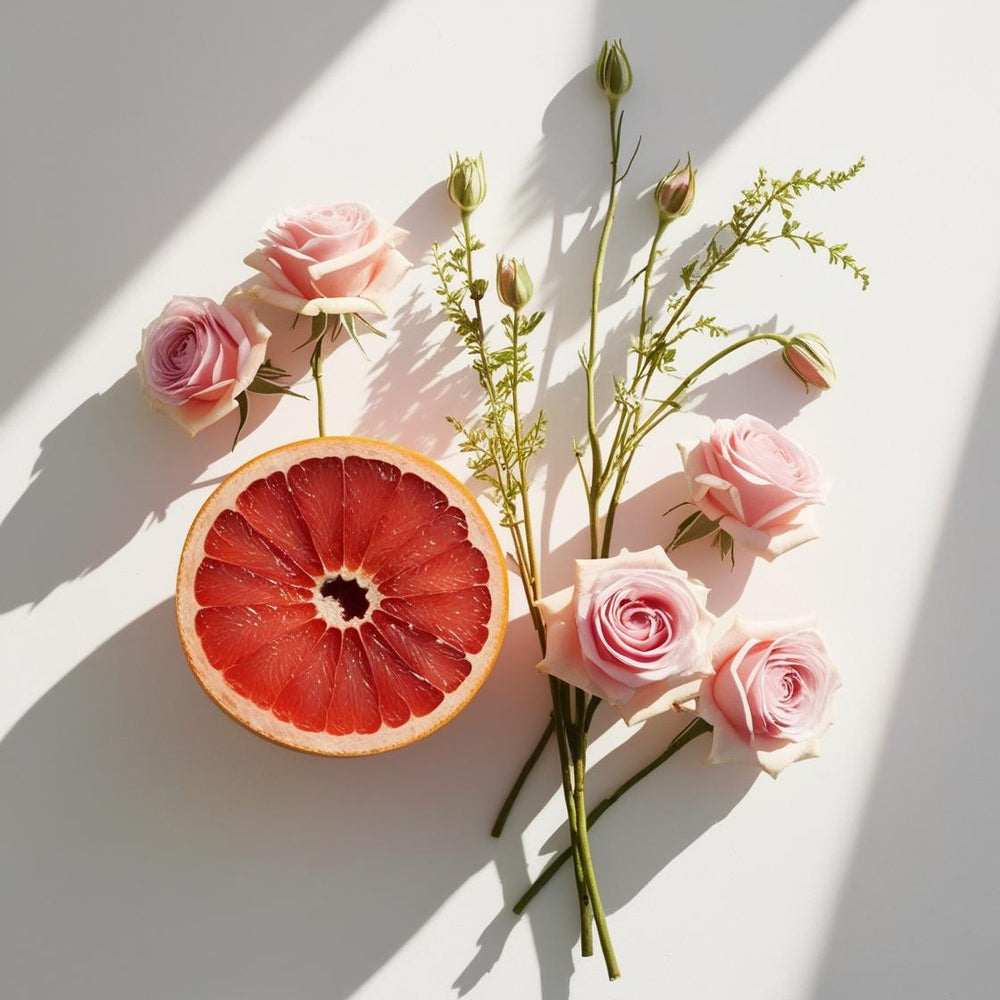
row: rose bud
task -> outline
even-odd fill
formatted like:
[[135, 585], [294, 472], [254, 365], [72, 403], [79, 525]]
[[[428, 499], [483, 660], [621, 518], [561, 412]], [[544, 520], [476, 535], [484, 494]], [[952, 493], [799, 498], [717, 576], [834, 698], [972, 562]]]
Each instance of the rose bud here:
[[830, 389], [836, 380], [836, 372], [827, 346], [822, 339], [813, 334], [805, 333], [792, 336], [782, 351], [783, 361], [806, 386], [814, 386], [821, 389]]
[[632, 69], [620, 39], [610, 44], [605, 40], [596, 67], [596, 77], [598, 85], [612, 103], [617, 104], [618, 100], [628, 92], [633, 82]]
[[483, 157], [481, 151], [475, 159], [468, 157], [460, 158], [457, 153], [450, 159], [450, 173], [447, 187], [449, 198], [464, 215], [472, 212], [485, 200], [487, 189]]
[[274, 306], [306, 315], [358, 313], [388, 314], [387, 297], [412, 265], [397, 248], [408, 235], [407, 231], [378, 219], [365, 205], [354, 203], [313, 206], [288, 212], [268, 222], [258, 248], [244, 259], [245, 263], [259, 271], [265, 280], [251, 288], [250, 295]]
[[824, 501], [824, 486], [816, 460], [766, 421], [745, 414], [734, 420], [722, 419], [715, 422], [707, 439], [692, 445], [678, 445], [693, 502], [703, 514], [731, 536], [737, 545], [768, 560], [818, 536], [811, 518], [811, 507]]
[[672, 563], [661, 546], [638, 552], [623, 550], [616, 558], [577, 560], [575, 585], [538, 602], [547, 630], [547, 652], [538, 669], [611, 702], [630, 725], [691, 700], [712, 668], [708, 653], [708, 635], [716, 618], [706, 610], [707, 590]]
[[533, 292], [533, 283], [523, 262], [516, 259], [498, 255], [497, 260], [496, 287], [497, 293], [502, 303], [514, 310], [518, 311], [528, 304]]
[[141, 383], [154, 409], [165, 412], [193, 435], [237, 408], [236, 397], [247, 389], [264, 361], [269, 332], [258, 319], [245, 294], [235, 288], [221, 306], [209, 298], [177, 296], [171, 299], [156, 319], [144, 329], [137, 365]]
[[712, 661], [715, 673], [702, 682], [697, 699], [697, 711], [713, 728], [713, 740], [708, 763], [740, 762], [757, 766], [775, 777], [787, 764], [818, 755], [818, 739], [833, 722], [833, 694], [840, 685], [840, 677], [812, 620], [780, 623], [753, 622], [738, 618], [713, 648]]
[[686, 166], [678, 170], [677, 166], [660, 180], [655, 189], [654, 196], [662, 221], [667, 222], [688, 214], [694, 202], [696, 170], [692, 168], [689, 154]]

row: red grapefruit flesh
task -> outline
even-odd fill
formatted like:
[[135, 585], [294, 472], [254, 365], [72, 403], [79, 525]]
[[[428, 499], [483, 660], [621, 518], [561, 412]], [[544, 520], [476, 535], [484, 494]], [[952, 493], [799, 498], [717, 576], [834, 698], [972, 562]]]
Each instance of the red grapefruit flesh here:
[[456, 479], [425, 457], [390, 444], [358, 438], [321, 438], [290, 445], [258, 457], [230, 476], [207, 501], [190, 528], [178, 574], [177, 615], [182, 644], [196, 678], [222, 709], [258, 734], [294, 749], [335, 756], [369, 754], [405, 745], [432, 732], [455, 715], [481, 686], [499, 651], [507, 621], [507, 575], [495, 535], [475, 500]]

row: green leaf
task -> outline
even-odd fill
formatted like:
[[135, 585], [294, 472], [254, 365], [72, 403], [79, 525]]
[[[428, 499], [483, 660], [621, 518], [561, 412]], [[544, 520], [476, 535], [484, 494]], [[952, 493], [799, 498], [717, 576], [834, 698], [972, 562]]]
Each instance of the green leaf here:
[[718, 523], [712, 520], [699, 510], [682, 520], [677, 529], [673, 539], [667, 549], [672, 550], [682, 545], [706, 536], [718, 530]]
[[233, 440], [231, 450], [234, 450], [247, 419], [249, 407], [247, 393], [245, 391], [240, 393], [235, 397], [239, 408], [239, 422], [237, 430]]
[[302, 399], [306, 397], [286, 387], [258, 376], [251, 383], [246, 391], [261, 394], [278, 394], [292, 396]]

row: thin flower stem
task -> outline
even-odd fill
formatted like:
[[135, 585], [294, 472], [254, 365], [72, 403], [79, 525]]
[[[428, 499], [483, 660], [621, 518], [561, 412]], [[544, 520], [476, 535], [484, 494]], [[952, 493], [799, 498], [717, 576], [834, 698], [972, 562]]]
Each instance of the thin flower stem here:
[[[574, 765], [575, 771], [575, 802], [576, 806], [578, 851], [589, 896], [594, 920], [604, 956], [609, 979], [614, 980], [621, 976], [599, 892], [589, 844], [584, 788], [585, 762], [585, 754], [580, 750]], [[583, 730], [583, 720], [580, 719], [580, 744], [585, 746], [586, 736]]]
[[325, 402], [323, 383], [323, 369], [322, 346], [324, 339], [321, 335], [317, 342], [310, 359], [311, 369], [316, 388], [318, 427], [318, 433], [321, 438], [326, 435]]
[[520, 771], [516, 780], [502, 806], [491, 831], [491, 836], [498, 839], [502, 833], [509, 814], [519, 793], [532, 769], [540, 758], [554, 731], [555, 725], [554, 716], [550, 713], [545, 729]]
[[590, 527], [591, 557], [596, 559], [598, 552], [598, 531], [600, 488], [604, 468], [597, 424], [595, 389], [594, 383], [597, 359], [597, 340], [600, 304], [600, 293], [608, 244], [614, 220], [620, 184], [619, 169], [619, 136], [620, 120], [616, 127], [616, 104], [612, 100], [609, 104], [609, 120], [611, 144], [611, 182], [608, 207], [599, 243], [592, 283], [589, 343], [584, 366], [587, 390], [587, 413], [588, 435], [591, 454], [591, 471], [588, 501]]
[[607, 557], [610, 551], [615, 516], [637, 446], [650, 432], [672, 413], [680, 409], [682, 397], [694, 382], [710, 368], [731, 353], [751, 343], [769, 340], [785, 345], [789, 338], [775, 333], [754, 334], [728, 345], [696, 368], [680, 382], [676, 389], [643, 421], [635, 429], [622, 446], [623, 455], [619, 463], [611, 498], [609, 502], [601, 551], [603, 557]]
[[[604, 813], [628, 791], [681, 749], [700, 735], [711, 731], [711, 726], [699, 717], [690, 723], [671, 741], [665, 751], [623, 783], [610, 795], [600, 802], [586, 817], [587, 827], [592, 828]], [[570, 857], [573, 852], [571, 847], [565, 849], [550, 862], [513, 907], [515, 913], [521, 915], [532, 900]]]

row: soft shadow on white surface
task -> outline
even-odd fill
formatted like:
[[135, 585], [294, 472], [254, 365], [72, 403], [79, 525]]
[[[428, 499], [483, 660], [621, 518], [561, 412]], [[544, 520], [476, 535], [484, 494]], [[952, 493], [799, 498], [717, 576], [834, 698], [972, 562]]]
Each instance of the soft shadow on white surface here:
[[42, 0], [6, 5], [0, 43], [0, 102], [9, 148], [3, 165], [2, 208], [6, 231], [16, 235], [17, 251], [5, 259], [7, 329], [31, 333], [4, 339], [5, 370], [19, 373], [0, 395], [0, 414], [12, 404], [123, 282], [384, 5], [385, 0], [356, 4], [303, 0], [292, 15], [279, 5], [193, 2], [189, 0], [159, 6], [99, 0], [78, 4]]
[[[37, 702], [0, 744], [0, 834], [6, 847], [0, 865], [6, 919], [0, 945], [5, 997], [133, 998], [219, 997], [348, 996], [378, 970], [472, 874], [492, 862], [513, 875], [526, 865], [516, 836], [498, 843], [487, 836], [491, 812], [508, 776], [494, 749], [508, 744], [516, 705], [537, 705], [531, 673], [513, 669], [508, 654], [478, 698], [446, 728], [414, 746], [387, 755], [351, 760], [319, 759], [278, 748], [241, 729], [214, 707], [191, 676], [178, 643], [171, 602], [166, 600], [108, 641]], [[544, 942], [551, 954], [568, 955], [571, 941]], [[552, 932], [559, 937], [566, 926], [555, 921]]]
[[[903, 996], [916, 1000], [937, 1000], [944, 997], [983, 998], [997, 995], [996, 930], [1000, 923], [1000, 877], [996, 854], [1000, 836], [1000, 799], [997, 794], [996, 710], [1000, 697], [996, 634], [997, 569], [1000, 555], [994, 524], [1000, 481], [995, 434], [1000, 422], [1000, 335], [995, 340], [950, 503], [941, 523], [941, 537], [903, 670], [861, 829], [812, 994], [813, 1000], [835, 1000], [850, 996]], [[883, 558], [891, 559], [896, 536], [887, 522]]]

